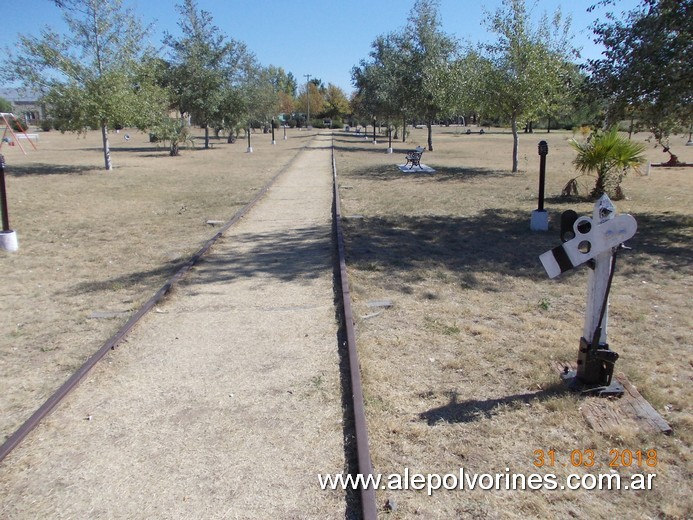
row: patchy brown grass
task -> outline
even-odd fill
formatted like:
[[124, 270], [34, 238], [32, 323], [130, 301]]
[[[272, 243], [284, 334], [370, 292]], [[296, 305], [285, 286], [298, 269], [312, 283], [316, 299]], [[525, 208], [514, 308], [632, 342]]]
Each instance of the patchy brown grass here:
[[[17, 147], [4, 146], [0, 152], [5, 155], [11, 227], [17, 231], [20, 251], [13, 253], [0, 252], [1, 289], [0, 336], [0, 433], [6, 438], [170, 277], [216, 231], [207, 220], [225, 221], [254, 197], [258, 190], [308, 142], [308, 133], [292, 131], [289, 139], [272, 147], [269, 135], [253, 134], [253, 154], [247, 154], [244, 139], [232, 145], [222, 140], [213, 140], [214, 149], [204, 150], [199, 139], [197, 150], [183, 150], [180, 157], [169, 158], [166, 150], [148, 142], [148, 136], [132, 130], [129, 142], [124, 140], [125, 131], [111, 136], [113, 172], [104, 172], [99, 132], [80, 137], [71, 134], [41, 133], [37, 152], [28, 147], [25, 157]], [[113, 318], [89, 318], [96, 312], [102, 316], [116, 313]]]
[[[623, 184], [628, 200], [616, 202], [617, 210], [634, 214], [640, 230], [629, 244], [634, 249], [620, 256], [611, 296], [609, 342], [621, 356], [617, 365], [675, 429], [673, 436], [651, 435], [630, 424], [599, 435], [588, 427], [580, 411], [581, 400], [563, 390], [550, 366], [552, 360], [574, 361], [583, 325], [587, 276], [584, 268], [549, 281], [537, 256], [559, 244], [557, 225], [562, 210], [573, 209], [581, 215], [591, 215], [592, 201], [562, 200], [558, 196], [566, 182], [576, 175], [571, 164], [574, 153], [567, 143], [572, 134], [563, 131], [521, 136], [520, 173], [510, 174], [510, 133], [465, 136], [458, 128], [436, 129], [433, 152], [425, 152], [422, 160], [438, 173], [403, 174], [394, 165], [404, 163], [404, 152], [425, 143], [425, 130], [414, 130], [406, 144], [395, 143], [395, 155], [385, 154], [386, 145], [343, 134], [335, 137], [343, 209], [345, 225], [349, 269], [363, 374], [372, 454], [376, 473], [457, 473], [462, 466], [467, 473], [554, 473], [561, 479], [571, 473], [609, 473], [610, 449], [658, 450], [657, 468], [621, 467], [619, 474], [656, 472], [653, 491], [436, 491], [431, 498], [423, 491], [377, 491], [381, 508], [389, 498], [397, 504], [390, 518], [519, 518], [690, 517], [692, 421], [690, 399], [693, 336], [690, 315], [693, 182], [690, 169], [652, 169], [650, 175], [629, 175]], [[530, 214], [537, 204], [538, 164], [537, 143], [548, 140], [547, 207], [552, 220], [549, 233], [534, 233], [529, 230]], [[569, 463], [572, 450], [594, 450], [596, 463], [593, 468], [575, 468]], [[556, 466], [538, 469], [533, 464], [535, 450], [555, 450]], [[693, 163], [693, 149], [678, 137], [673, 145], [682, 160]], [[390, 299], [394, 306], [376, 313], [368, 301]], [[661, 150], [649, 149], [651, 162], [663, 161]]]

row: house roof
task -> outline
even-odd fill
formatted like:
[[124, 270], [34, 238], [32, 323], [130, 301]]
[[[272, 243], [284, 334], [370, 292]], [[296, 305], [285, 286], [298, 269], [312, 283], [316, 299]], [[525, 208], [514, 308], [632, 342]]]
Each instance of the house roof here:
[[39, 99], [41, 97], [39, 93], [23, 89], [17, 88], [0, 88], [0, 97], [1, 97], [13, 103], [36, 103]]

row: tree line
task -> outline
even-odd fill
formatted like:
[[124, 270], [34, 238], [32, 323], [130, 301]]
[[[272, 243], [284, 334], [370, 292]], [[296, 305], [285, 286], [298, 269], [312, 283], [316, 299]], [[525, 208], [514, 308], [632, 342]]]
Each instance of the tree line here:
[[267, 127], [280, 113], [293, 114], [306, 106], [316, 117], [335, 117], [348, 111], [348, 99], [339, 87], [315, 80], [300, 90], [294, 76], [280, 67], [261, 65], [244, 43], [228, 37], [215, 25], [211, 14], [198, 8], [195, 0], [184, 0], [177, 5], [179, 36], [165, 32], [163, 57], [146, 41], [152, 27], [145, 27], [131, 9], [126, 8], [121, 0], [55, 0], [68, 27], [64, 35], [45, 27], [38, 36], [20, 35], [16, 49], [10, 50], [0, 69], [0, 74], [5, 80], [21, 82], [25, 87], [41, 93], [54, 125], [62, 131], [83, 131], [90, 128], [101, 129], [105, 169], [112, 169], [108, 129], [134, 127], [150, 132], [152, 138], [169, 143], [171, 155], [177, 155], [180, 145], [190, 140], [190, 122], [205, 129], [204, 147], [209, 148], [210, 128], [217, 136], [223, 130], [231, 137], [255, 124]]
[[[581, 66], [576, 63], [580, 52], [571, 45], [571, 21], [558, 10], [551, 16], [545, 15], [535, 24], [524, 0], [504, 0], [501, 7], [486, 17], [484, 24], [495, 40], [489, 43], [463, 45], [442, 31], [438, 0], [417, 0], [402, 30], [379, 36], [372, 42], [370, 55], [351, 70], [357, 91], [351, 106], [364, 118], [386, 120], [405, 139], [407, 121], [424, 122], [428, 129], [428, 148], [433, 151], [432, 126], [436, 121], [465, 118], [495, 119], [509, 125], [513, 135], [512, 172], [518, 169], [519, 126], [531, 129], [533, 122], [545, 120], [549, 129], [552, 121], [570, 116], [594, 127], [608, 129], [623, 120], [629, 121], [632, 129], [650, 130], [665, 150], [669, 149], [668, 137], [671, 133], [689, 129], [693, 119], [693, 77], [691, 72], [693, 19], [690, 0], [641, 0], [641, 4], [622, 19], [611, 12], [593, 26], [594, 41], [605, 46], [603, 58], [589, 61]], [[602, 6], [617, 6], [616, 0], [601, 0], [587, 10]]]
[[[554, 122], [565, 118], [606, 129], [626, 120], [632, 130], [649, 130], [663, 149], [669, 151], [669, 134], [690, 129], [693, 118], [692, 0], [642, 0], [638, 7], [622, 16], [610, 12], [592, 27], [595, 42], [605, 46], [603, 57], [578, 66], [579, 51], [571, 45], [571, 20], [557, 11], [534, 22], [525, 0], [503, 0], [501, 8], [487, 14], [484, 24], [495, 41], [465, 45], [443, 32], [438, 0], [416, 0], [403, 29], [379, 36], [372, 42], [370, 54], [351, 70], [356, 91], [349, 101], [340, 87], [314, 79], [299, 87], [295, 77], [280, 67], [261, 65], [245, 44], [226, 36], [213, 22], [211, 14], [197, 7], [195, 0], [182, 0], [177, 6], [180, 35], [164, 34], [164, 56], [145, 43], [150, 31], [121, 0], [53, 0], [61, 9], [69, 31], [65, 35], [46, 28], [37, 36], [20, 35], [17, 47], [9, 51], [0, 68], [0, 77], [42, 93], [56, 127], [70, 132], [99, 127], [102, 133], [105, 169], [112, 169], [108, 138], [109, 128], [136, 127], [169, 144], [172, 156], [178, 153], [178, 147], [190, 139], [190, 122], [205, 128], [205, 147], [209, 146], [210, 130], [232, 136], [256, 123], [266, 127], [281, 113], [292, 114], [298, 124], [307, 123], [305, 113], [336, 120], [350, 114], [352, 121], [383, 121], [405, 140], [407, 123], [420, 122], [428, 127], [428, 150], [433, 150], [432, 125], [438, 121], [485, 119], [509, 125], [513, 135], [512, 170], [517, 172], [519, 133], [539, 121]], [[596, 0], [596, 6], [618, 6], [616, 0]]]

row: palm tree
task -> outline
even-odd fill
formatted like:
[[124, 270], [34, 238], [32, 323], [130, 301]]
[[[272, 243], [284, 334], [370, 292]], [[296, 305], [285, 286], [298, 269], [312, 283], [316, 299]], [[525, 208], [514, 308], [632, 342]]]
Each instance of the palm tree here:
[[642, 143], [636, 143], [619, 134], [615, 127], [603, 133], [597, 132], [584, 142], [578, 142], [574, 138], [571, 142], [572, 147], [577, 151], [577, 155], [573, 162], [580, 173], [587, 174], [596, 173], [597, 177], [596, 184], [591, 194], [595, 199], [605, 193], [614, 200], [621, 200], [624, 196], [620, 184], [623, 178], [630, 170], [639, 171], [639, 167], [645, 162], [644, 152], [647, 146]]

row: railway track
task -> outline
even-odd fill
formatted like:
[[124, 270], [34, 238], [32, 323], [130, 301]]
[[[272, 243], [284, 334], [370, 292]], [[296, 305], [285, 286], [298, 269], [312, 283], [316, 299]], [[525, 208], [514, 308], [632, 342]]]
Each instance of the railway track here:
[[[116, 349], [128, 336], [138, 323], [158, 304], [163, 301], [172, 289], [183, 280], [190, 271], [210, 250], [219, 239], [237, 224], [265, 197], [267, 193], [296, 161], [299, 153], [269, 181], [246, 206], [240, 210], [213, 236], [111, 337], [40, 406], [0, 447], [0, 463], [48, 416], [53, 412], [99, 363], [109, 351]], [[344, 241], [341, 225], [341, 215], [336, 164], [332, 146], [333, 209], [332, 213], [334, 241], [337, 251], [334, 270], [338, 275], [335, 280], [336, 292], [339, 296], [338, 310], [342, 329], [340, 337], [344, 338], [346, 354], [349, 369], [348, 386], [341, 389], [345, 394], [342, 399], [348, 403], [347, 408], [353, 416], [344, 422], [353, 425], [354, 448], [358, 467], [350, 470], [365, 475], [372, 474], [358, 356], [355, 343], [354, 323], [346, 267]], [[358, 508], [363, 519], [378, 518], [374, 489], [360, 489]]]

